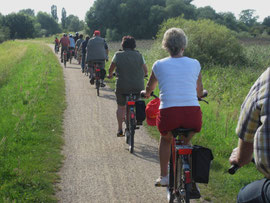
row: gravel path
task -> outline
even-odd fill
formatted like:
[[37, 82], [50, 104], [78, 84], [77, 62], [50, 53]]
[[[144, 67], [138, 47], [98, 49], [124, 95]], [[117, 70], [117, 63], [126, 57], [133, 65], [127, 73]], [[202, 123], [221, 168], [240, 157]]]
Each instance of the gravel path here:
[[68, 62], [67, 68], [63, 68], [66, 87], [66, 94], [67, 108], [64, 115], [64, 136], [65, 144], [63, 148], [63, 153], [65, 157], [64, 163], [60, 172], [61, 182], [57, 185], [60, 189], [56, 195], [60, 202], [78, 202], [82, 203], [95, 202], [102, 202], [106, 203], [111, 202], [153, 202], [158, 203], [166, 202], [166, 188], [154, 188], [154, 182], [159, 174], [158, 147], [157, 141], [151, 138], [143, 127], [136, 131], [134, 154], [130, 154], [128, 150], [128, 146], [125, 142], [125, 138], [116, 138], [117, 127], [116, 114], [116, 104], [114, 92], [107, 87], [103, 88], [100, 92], [100, 97], [97, 97], [95, 87], [90, 85], [89, 80], [85, 75], [81, 73], [80, 66], [74, 63], [70, 64]]

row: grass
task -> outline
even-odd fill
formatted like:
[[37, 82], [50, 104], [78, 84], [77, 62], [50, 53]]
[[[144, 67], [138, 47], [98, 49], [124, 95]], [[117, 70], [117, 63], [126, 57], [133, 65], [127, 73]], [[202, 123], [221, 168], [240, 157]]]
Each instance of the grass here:
[[0, 202], [57, 202], [54, 196], [54, 183], [58, 181], [58, 177], [56, 173], [61, 165], [62, 156], [61, 153], [61, 148], [63, 141], [61, 136], [63, 131], [62, 126], [63, 113], [65, 106], [64, 83], [62, 71], [58, 62], [52, 51], [44, 44], [36, 43], [29, 41], [15, 41], [13, 42], [6, 42], [0, 45], [0, 84], [0, 179]]
[[[200, 184], [200, 186], [204, 200], [212, 202], [224, 203], [231, 202], [236, 202], [236, 198], [240, 188], [253, 181], [263, 177], [256, 169], [254, 164], [250, 164], [242, 168], [233, 176], [229, 175], [227, 171], [230, 165], [228, 160], [233, 148], [237, 147], [238, 138], [235, 134], [235, 130], [241, 105], [249, 90], [253, 84], [264, 70], [270, 66], [270, 45], [261, 42], [258, 44], [245, 43], [245, 53], [250, 60], [248, 65], [244, 67], [228, 66], [225, 67], [209, 65], [208, 67], [202, 67], [202, 72], [204, 88], [208, 90], [209, 94], [208, 98], [209, 104], [201, 103], [203, 115], [203, 126], [201, 132], [193, 137], [193, 144], [201, 145], [209, 148], [213, 151], [214, 159], [211, 166], [209, 185]], [[160, 45], [153, 44], [153, 41], [148, 42], [144, 42], [137, 41], [137, 49], [144, 55], [150, 74], [152, 65], [157, 59], [165, 57], [164, 51], [161, 52]], [[159, 139], [159, 133], [156, 128], [148, 126], [144, 123], [147, 129], [154, 138]], [[120, 47], [120, 42], [115, 44], [109, 43], [109, 47]], [[110, 59], [117, 49], [113, 48], [110, 54]], [[158, 95], [158, 87], [154, 92]], [[112, 87], [113, 82], [109, 83]]]

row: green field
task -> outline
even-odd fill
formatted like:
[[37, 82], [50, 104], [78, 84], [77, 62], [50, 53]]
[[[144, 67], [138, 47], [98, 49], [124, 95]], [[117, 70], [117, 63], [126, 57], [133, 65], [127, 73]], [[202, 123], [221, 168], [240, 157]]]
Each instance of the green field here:
[[58, 179], [56, 173], [61, 166], [62, 155], [61, 154], [61, 147], [63, 143], [62, 136], [63, 131], [62, 126], [63, 112], [65, 108], [64, 82], [62, 70], [57, 59], [49, 47], [46, 44], [29, 41], [9, 41], [0, 45], [0, 141], [0, 202], [56, 202], [54, 195], [55, 191], [54, 184]]

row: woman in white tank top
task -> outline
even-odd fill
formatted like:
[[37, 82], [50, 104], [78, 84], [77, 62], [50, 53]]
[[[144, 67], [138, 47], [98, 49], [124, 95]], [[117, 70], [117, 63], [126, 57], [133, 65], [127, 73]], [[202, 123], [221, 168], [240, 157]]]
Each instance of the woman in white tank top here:
[[[186, 128], [192, 128], [196, 132], [200, 131], [202, 123], [202, 116], [198, 100], [203, 94], [203, 89], [200, 63], [195, 59], [183, 56], [184, 50], [187, 45], [187, 38], [183, 30], [178, 28], [171, 28], [165, 32], [162, 43], [163, 47], [167, 50], [170, 56], [166, 58], [156, 61], [153, 66], [151, 75], [145, 90], [143, 92], [148, 99], [158, 83], [160, 91], [160, 112], [157, 118], [156, 124], [161, 134], [159, 147], [160, 165], [161, 171], [160, 176], [156, 181], [156, 185], [164, 186], [168, 185], [168, 164], [170, 156], [170, 150], [171, 142], [173, 137], [171, 131], [172, 130], [179, 127]], [[183, 143], [188, 144], [191, 138], [194, 134], [191, 134]]]

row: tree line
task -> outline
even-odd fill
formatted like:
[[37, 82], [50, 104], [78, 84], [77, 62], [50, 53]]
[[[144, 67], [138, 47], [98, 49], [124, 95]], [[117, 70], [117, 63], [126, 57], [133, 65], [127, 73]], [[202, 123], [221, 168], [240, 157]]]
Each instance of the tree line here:
[[30, 9], [23, 9], [16, 13], [12, 13], [4, 16], [0, 12], [0, 43], [6, 40], [11, 39], [21, 39], [48, 36], [58, 33], [70, 31], [68, 32], [74, 32], [79, 31], [84, 29], [84, 22], [80, 20], [77, 16], [71, 14], [67, 16], [65, 8], [62, 8], [62, 15], [60, 23], [57, 14], [57, 8], [54, 4], [51, 7], [51, 13], [49, 14], [45, 12], [39, 12], [35, 15], [34, 10]]
[[266, 17], [262, 23], [257, 22], [258, 18], [255, 14], [255, 10], [251, 9], [243, 10], [240, 14], [238, 20], [232, 12], [223, 12], [217, 13], [213, 8], [209, 6], [197, 8], [192, 4], [191, 4], [193, 0], [96, 0], [93, 5], [86, 14], [86, 21], [89, 34], [91, 30], [100, 29], [105, 37], [112, 40], [117, 40], [121, 38], [121, 36], [129, 34], [137, 38], [141, 38], [146, 39], [155, 37], [161, 23], [170, 18], [181, 16], [185, 19], [194, 20], [205, 19], [209, 19], [219, 24], [223, 25], [236, 32], [247, 36], [269, 35], [270, 33], [270, 16]]
[[87, 34], [92, 35], [93, 31], [97, 29], [101, 31], [103, 37], [105, 37], [109, 40], [119, 40], [124, 35], [131, 35], [138, 39], [148, 39], [155, 38], [161, 24], [171, 18], [182, 16], [182, 18], [189, 20], [209, 19], [232, 30], [242, 36], [265, 36], [270, 35], [270, 16], [266, 17], [261, 24], [257, 21], [259, 17], [255, 15], [255, 10], [251, 9], [243, 10], [237, 19], [233, 13], [229, 12], [221, 12], [217, 13], [212, 7], [208, 6], [198, 8], [192, 4], [192, 0], [95, 0], [94, 4], [87, 12], [85, 18], [85, 22], [80, 20], [76, 15], [67, 15], [65, 8], [61, 9], [61, 18], [57, 16], [57, 7], [54, 5], [51, 6], [51, 13], [39, 12], [35, 15], [34, 9], [25, 9], [21, 10], [17, 13], [12, 13], [5, 16], [0, 14], [0, 43], [5, 40], [18, 38], [19, 39], [47, 36], [63, 32], [73, 32], [80, 31], [84, 29]]

